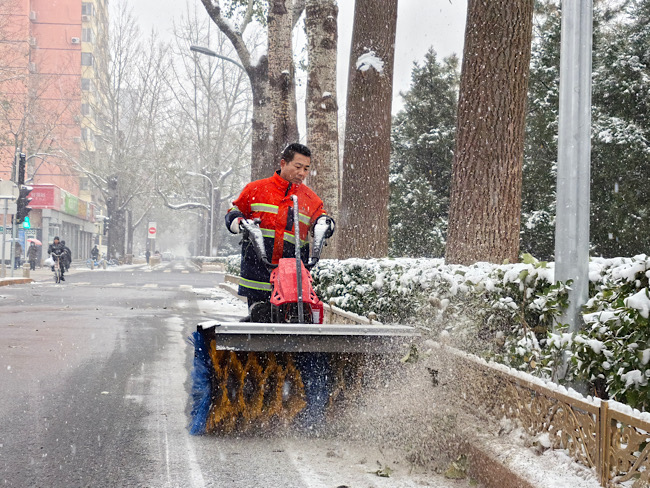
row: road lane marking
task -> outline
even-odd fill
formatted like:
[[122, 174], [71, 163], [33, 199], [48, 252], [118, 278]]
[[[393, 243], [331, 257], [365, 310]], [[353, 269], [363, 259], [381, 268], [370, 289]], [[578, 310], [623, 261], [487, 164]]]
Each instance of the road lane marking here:
[[156, 283], [151, 283], [143, 285], [143, 288], [157, 288], [158, 286], [158, 284]]

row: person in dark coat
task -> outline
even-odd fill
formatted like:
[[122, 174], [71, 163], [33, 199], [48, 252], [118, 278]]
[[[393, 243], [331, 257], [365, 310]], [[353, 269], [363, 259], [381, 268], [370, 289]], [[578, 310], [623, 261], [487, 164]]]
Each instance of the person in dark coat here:
[[27, 257], [30, 264], [30, 270], [34, 271], [36, 267], [36, 263], [38, 255], [38, 249], [34, 242], [31, 242], [27, 252]]
[[15, 260], [14, 263], [14, 269], [18, 269], [20, 267], [23, 249], [20, 243], [19, 242], [15, 242], [14, 255]]

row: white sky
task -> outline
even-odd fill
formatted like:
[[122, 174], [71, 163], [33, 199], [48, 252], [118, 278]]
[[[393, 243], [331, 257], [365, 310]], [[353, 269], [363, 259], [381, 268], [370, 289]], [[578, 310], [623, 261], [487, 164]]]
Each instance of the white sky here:
[[[422, 60], [427, 50], [432, 46], [438, 54], [439, 59], [455, 52], [460, 57], [462, 53], [467, 0], [399, 0], [394, 69], [394, 89], [393, 110], [395, 114], [402, 105], [398, 92], [408, 90], [413, 62]], [[145, 33], [154, 27], [162, 34], [170, 33], [173, 20], [186, 12], [185, 2], [181, 0], [133, 0], [129, 2]], [[354, 0], [339, 0], [338, 100], [340, 106], [344, 106], [354, 10]], [[186, 0], [190, 2], [196, 1], [203, 10], [199, 0]]]

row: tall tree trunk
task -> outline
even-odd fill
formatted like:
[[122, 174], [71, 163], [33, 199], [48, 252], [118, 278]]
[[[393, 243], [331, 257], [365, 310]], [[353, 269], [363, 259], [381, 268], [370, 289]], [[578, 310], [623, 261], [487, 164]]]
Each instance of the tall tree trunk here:
[[[307, 142], [312, 151], [311, 166], [308, 182], [310, 187], [323, 199], [326, 211], [338, 222], [340, 195], [340, 179], [338, 125], [338, 109], [336, 88], [337, 34], [337, 26], [338, 8], [336, 0], [307, 0], [305, 21], [308, 40], [308, 60], [309, 58], [306, 99]], [[337, 257], [337, 237], [341, 234], [335, 233], [324, 253], [323, 257]]]
[[272, 116], [272, 135], [271, 148], [273, 156], [272, 162], [273, 168], [264, 176], [270, 176], [274, 170], [279, 169], [280, 154], [285, 146], [289, 143], [298, 141], [298, 131], [297, 126], [292, 38], [293, 18], [292, 9], [285, 4], [292, 4], [291, 0], [272, 0], [269, 5], [268, 24], [268, 70], [269, 92]]
[[262, 56], [257, 65], [250, 66], [247, 71], [251, 85], [253, 100], [252, 123], [252, 150], [251, 181], [268, 177], [273, 173], [275, 167], [273, 157], [273, 147], [271, 143], [272, 115], [269, 94], [268, 71], [268, 60], [267, 56]]
[[127, 210], [126, 213], [126, 254], [133, 254], [133, 237], [134, 229], [132, 223], [133, 218], [131, 210]]
[[338, 251], [340, 258], [356, 257], [385, 257], [388, 252], [388, 219], [390, 139], [393, 68], [395, 38], [397, 15], [397, 0], [388, 0], [379, 6], [374, 0], [356, 0], [348, 84], [346, 127], [343, 166], [342, 195], [339, 219], [340, 237]]
[[514, 262], [518, 261], [525, 119], [532, 32], [533, 0], [469, 0], [459, 98], [456, 149], [453, 167], [446, 259], [447, 263], [470, 264], [479, 261], [498, 263], [508, 260]]

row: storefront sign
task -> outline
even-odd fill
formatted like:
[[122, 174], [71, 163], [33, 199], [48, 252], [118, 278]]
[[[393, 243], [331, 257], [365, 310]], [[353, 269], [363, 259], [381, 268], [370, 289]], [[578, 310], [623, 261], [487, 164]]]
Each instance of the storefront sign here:
[[58, 187], [52, 186], [39, 186], [35, 185], [33, 190], [29, 195], [32, 199], [29, 206], [35, 209], [57, 209], [59, 208], [56, 196], [60, 190]]

